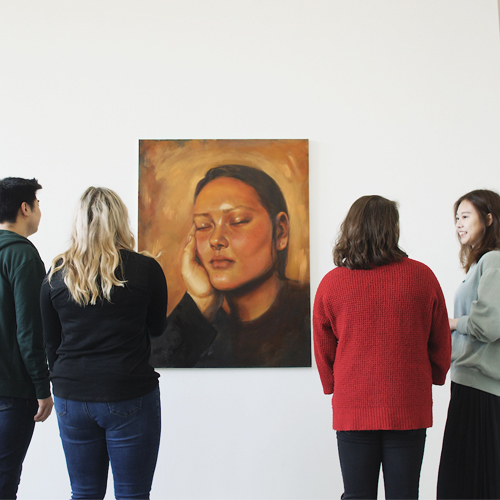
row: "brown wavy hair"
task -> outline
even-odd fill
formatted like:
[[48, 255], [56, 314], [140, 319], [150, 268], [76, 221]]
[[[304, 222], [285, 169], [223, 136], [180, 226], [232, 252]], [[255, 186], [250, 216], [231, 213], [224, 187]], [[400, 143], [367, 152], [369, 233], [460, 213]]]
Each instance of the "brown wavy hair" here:
[[408, 255], [398, 247], [399, 235], [399, 214], [396, 202], [391, 201], [378, 195], [369, 195], [360, 198], [354, 202], [340, 228], [339, 234], [333, 252], [333, 259], [336, 266], [352, 269], [369, 269], [401, 260]]
[[[454, 204], [454, 216], [456, 217], [459, 205], [465, 200], [469, 201], [474, 206], [478, 213], [483, 226], [483, 233], [480, 242], [474, 247], [462, 243], [459, 254], [460, 262], [466, 273], [473, 264], [478, 262], [481, 257], [487, 252], [500, 249], [500, 195], [493, 191], [484, 189], [472, 191], [460, 197]], [[488, 225], [489, 220], [487, 216], [491, 214], [491, 224]], [[460, 237], [457, 232], [457, 236], [460, 242]]]

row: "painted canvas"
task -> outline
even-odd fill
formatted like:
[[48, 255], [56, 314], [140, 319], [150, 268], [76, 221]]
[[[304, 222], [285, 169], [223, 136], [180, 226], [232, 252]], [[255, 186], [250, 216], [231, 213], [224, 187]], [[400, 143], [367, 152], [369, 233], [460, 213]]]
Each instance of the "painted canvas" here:
[[152, 364], [156, 367], [296, 367], [311, 366], [309, 252], [308, 140], [140, 140], [139, 148], [139, 250], [145, 250], [156, 256], [166, 275], [169, 293], [168, 326], [163, 336], [152, 340]]

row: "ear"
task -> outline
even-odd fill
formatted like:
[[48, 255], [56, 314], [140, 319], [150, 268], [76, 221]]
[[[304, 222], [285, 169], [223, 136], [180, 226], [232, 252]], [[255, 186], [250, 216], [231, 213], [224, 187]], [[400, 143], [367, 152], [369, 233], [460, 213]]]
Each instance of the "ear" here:
[[285, 212], [279, 212], [276, 217], [276, 249], [279, 251], [283, 250], [287, 247], [289, 239], [289, 218]]
[[488, 213], [486, 217], [486, 224], [487, 226], [491, 226], [492, 222], [493, 222], [491, 213]]
[[27, 202], [22, 202], [20, 207], [19, 210], [18, 215], [24, 217], [22, 216], [26, 217], [29, 216], [32, 211], [31, 208]]

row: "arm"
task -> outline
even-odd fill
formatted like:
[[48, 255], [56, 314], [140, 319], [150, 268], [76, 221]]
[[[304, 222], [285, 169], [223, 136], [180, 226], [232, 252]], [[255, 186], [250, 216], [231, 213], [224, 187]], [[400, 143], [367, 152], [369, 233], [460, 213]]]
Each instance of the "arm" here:
[[459, 318], [456, 329], [459, 334], [463, 334], [468, 336], [472, 339], [482, 342], [494, 342], [500, 339], [500, 268], [490, 268], [485, 270], [480, 279], [478, 289], [478, 299], [472, 303], [470, 315]]
[[61, 324], [58, 314], [53, 305], [50, 295], [50, 285], [47, 279], [45, 279], [42, 285], [40, 296], [40, 304], [43, 328], [43, 334], [45, 341], [45, 347], [47, 354], [49, 368], [51, 371], [57, 358], [57, 349], [59, 348], [61, 341]]
[[156, 367], [192, 367], [196, 364], [200, 357], [210, 346], [218, 334], [212, 323], [222, 304], [222, 295], [212, 287], [206, 271], [196, 258], [195, 228], [193, 224], [182, 256], [181, 273], [187, 291], [179, 303], [168, 317], [168, 326], [165, 335], [152, 341], [152, 349], [151, 364]]
[[432, 371], [432, 382], [436, 385], [442, 385], [445, 383], [446, 375], [450, 367], [451, 357], [451, 335], [445, 300], [440, 285], [435, 277], [436, 295], [433, 306], [431, 329], [428, 342], [428, 353]]
[[314, 352], [318, 370], [325, 394], [332, 394], [334, 390], [334, 379], [333, 368], [336, 354], [337, 344], [337, 340], [327, 313], [327, 307], [325, 303], [324, 288], [321, 283], [315, 298], [313, 313], [313, 326]]
[[53, 406], [53, 400], [51, 396], [44, 399], [38, 399], [39, 408], [34, 418], [34, 422], [43, 422], [50, 416]]
[[168, 317], [168, 326], [164, 336], [153, 342], [153, 352], [151, 360], [152, 365], [156, 367], [193, 367], [204, 352], [208, 349], [215, 339], [217, 331], [211, 323], [205, 318], [196, 305], [190, 295], [186, 293], [179, 303]]
[[34, 385], [37, 399], [50, 398], [50, 385], [43, 339], [39, 300], [41, 284], [45, 274], [44, 266], [37, 256], [26, 261], [21, 267], [17, 268], [10, 280], [14, 297], [17, 327], [17, 341], [22, 359], [25, 367]]

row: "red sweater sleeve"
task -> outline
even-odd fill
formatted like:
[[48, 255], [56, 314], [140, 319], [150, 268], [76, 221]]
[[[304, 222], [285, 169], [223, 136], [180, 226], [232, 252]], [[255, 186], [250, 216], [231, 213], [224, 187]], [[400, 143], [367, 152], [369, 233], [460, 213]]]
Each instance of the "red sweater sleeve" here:
[[329, 314], [329, 309], [326, 303], [328, 299], [327, 287], [326, 283], [327, 277], [325, 277], [321, 283], [316, 294], [313, 312], [313, 327], [314, 349], [315, 358], [323, 388], [325, 394], [332, 394], [334, 389], [334, 379], [333, 368], [337, 346], [337, 338], [332, 326], [332, 319]]
[[428, 342], [428, 353], [431, 364], [432, 372], [432, 383], [436, 385], [444, 385], [446, 376], [450, 366], [451, 354], [451, 334], [445, 300], [440, 285], [434, 275], [431, 275], [435, 282], [436, 297], [433, 308], [431, 329]]

